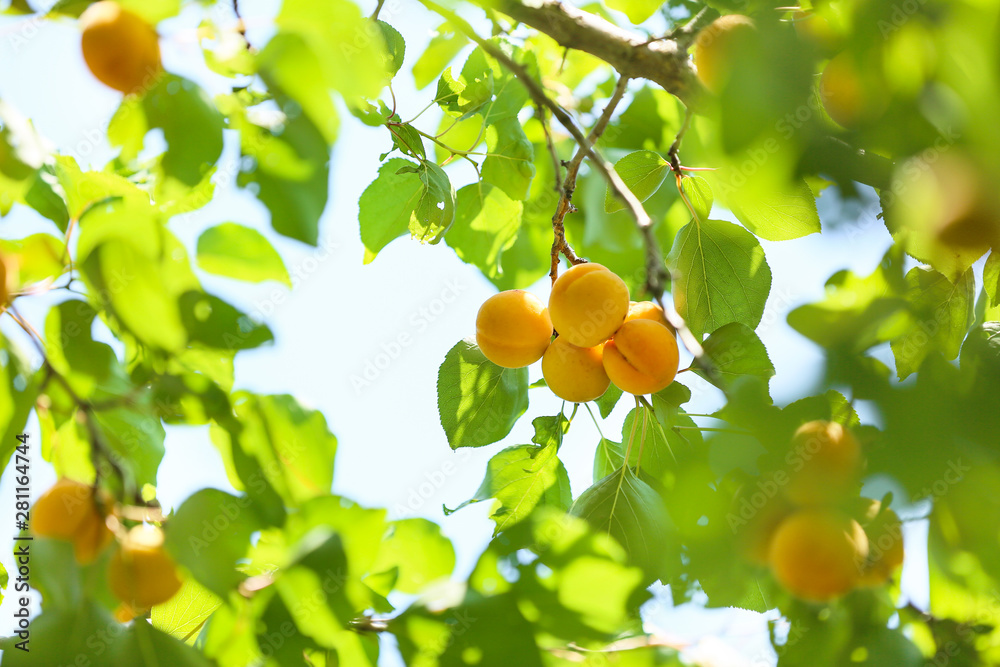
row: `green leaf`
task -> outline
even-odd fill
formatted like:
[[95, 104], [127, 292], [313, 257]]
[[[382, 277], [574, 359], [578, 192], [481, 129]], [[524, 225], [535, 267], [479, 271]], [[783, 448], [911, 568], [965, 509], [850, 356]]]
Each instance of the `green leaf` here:
[[87, 282], [108, 299], [107, 304], [119, 320], [140, 340], [147, 345], [167, 351], [177, 351], [185, 345], [187, 338], [177, 303], [156, 263], [150, 262], [151, 258], [126, 242], [113, 239], [103, 243], [92, 252], [82, 266]]
[[212, 662], [199, 651], [157, 630], [145, 622], [131, 624], [124, 632], [121, 640], [108, 655], [111, 665], [134, 665], [167, 664], [178, 667], [212, 667]]
[[161, 128], [168, 147], [160, 162], [161, 177], [157, 182], [157, 200], [162, 202], [182, 196], [186, 190], [199, 184], [209, 169], [220, 157], [223, 146], [223, 117], [204, 91], [194, 82], [166, 73], [142, 99], [142, 109], [146, 116], [148, 128]]
[[504, 369], [486, 359], [473, 339], [469, 338], [459, 342], [448, 352], [439, 370], [437, 388], [440, 419], [452, 450], [461, 447], [481, 447], [500, 440], [508, 434], [516, 421], [528, 408], [528, 369]]
[[236, 350], [251, 349], [273, 340], [273, 336], [268, 328], [255, 322], [239, 310], [217, 297], [198, 290], [190, 290], [180, 296], [179, 305], [182, 320], [190, 341], [197, 342], [209, 347], [228, 350]]
[[703, 345], [704, 353], [713, 366], [713, 373], [706, 373], [699, 367], [695, 367], [695, 372], [719, 387], [725, 389], [731, 381], [742, 375], [751, 375], [767, 378], [775, 376], [775, 370], [765, 347], [753, 330], [743, 324], [734, 322], [719, 328], [707, 338]]
[[[670, 171], [670, 164], [657, 153], [647, 150], [642, 150], [631, 153], [623, 157], [615, 163], [615, 170], [634, 195], [641, 201], [645, 201], [658, 190], [666, 176]], [[610, 213], [624, 209], [625, 205], [608, 186], [605, 198], [605, 212]]]
[[115, 174], [99, 172], [82, 172], [73, 158], [68, 156], [55, 156], [54, 172], [62, 189], [65, 193], [69, 216], [79, 220], [92, 205], [112, 197], [119, 197], [137, 204], [150, 204], [149, 194], [139, 189], [135, 184]]
[[669, 258], [670, 264], [675, 267], [677, 274], [672, 287], [675, 306], [696, 336], [711, 332], [726, 324], [737, 321], [753, 329], [759, 324], [771, 286], [771, 272], [765, 259], [763, 250], [755, 237], [739, 226], [724, 221], [708, 220], [701, 222], [695, 220], [683, 227], [676, 237]]
[[386, 245], [406, 232], [409, 228], [409, 223], [423, 192], [423, 183], [414, 171], [414, 164], [401, 158], [393, 158], [384, 163], [379, 169], [377, 178], [364, 190], [359, 201], [359, 219], [362, 241], [365, 247], [364, 263], [370, 263]]
[[279, 33], [292, 33], [300, 37], [315, 54], [322, 67], [326, 87], [335, 89], [348, 100], [361, 97], [376, 98], [388, 80], [387, 63], [392, 62], [386, 55], [386, 46], [382, 31], [365, 17], [357, 5], [347, 0], [284, 0], [277, 18]]
[[666, 566], [672, 553], [676, 553], [678, 549], [674, 527], [659, 495], [629, 468], [623, 468], [615, 471], [583, 492], [570, 509], [570, 513], [586, 520], [596, 530], [608, 533], [618, 541], [625, 550], [631, 563], [641, 568], [650, 582], [660, 578], [666, 579], [670, 576]]
[[899, 295], [899, 288], [889, 269], [889, 264], [884, 263], [871, 274], [863, 278], [849, 271], [841, 271], [831, 276], [826, 285], [826, 296], [824, 300], [798, 307], [787, 315], [789, 325], [818, 344], [828, 348], [846, 348], [856, 351], [862, 351], [874, 345], [894, 339], [909, 330], [912, 320], [906, 302]]
[[270, 90], [277, 91], [295, 101], [284, 104], [289, 113], [295, 112], [298, 105], [320, 133], [327, 144], [332, 144], [337, 137], [340, 123], [333, 98], [326, 84], [326, 73], [317, 55], [299, 34], [281, 32], [270, 39], [257, 58], [257, 64], [261, 78], [266, 82]]
[[696, 213], [696, 217], [699, 222], [707, 221], [710, 215], [714, 202], [714, 194], [710, 184], [704, 178], [697, 176], [686, 176], [682, 178], [681, 185], [682, 190], [688, 201]]
[[651, 17], [660, 7], [662, 3], [657, 0], [608, 0], [607, 4], [609, 8], [624, 12], [632, 23], [638, 25]]
[[288, 109], [282, 125], [271, 128], [264, 128], [249, 121], [242, 110], [236, 110], [230, 116], [231, 124], [240, 131], [243, 155], [253, 159], [243, 162], [237, 180], [241, 187], [251, 189], [270, 211], [272, 228], [279, 234], [315, 246], [318, 239], [318, 222], [327, 202], [329, 185], [329, 156], [328, 147], [322, 133], [306, 114], [298, 112], [293, 115], [291, 111], [299, 109], [298, 104], [279, 97], [276, 102]]
[[54, 306], [49, 312], [45, 322], [45, 335], [48, 361], [52, 368], [61, 374], [79, 396], [92, 399], [99, 390], [111, 395], [119, 395], [130, 390], [130, 384], [112, 348], [107, 344], [94, 341], [91, 334], [97, 313], [87, 302], [71, 299]]
[[447, 243], [463, 261], [477, 266], [487, 278], [496, 278], [500, 273], [500, 262], [504, 251], [513, 245], [520, 226], [522, 211], [522, 203], [509, 198], [502, 189], [483, 183], [473, 183], [458, 190], [455, 223], [445, 236]]
[[[41, 281], [55, 278], [62, 274], [65, 268], [64, 261], [67, 257], [63, 242], [50, 234], [38, 233], [19, 240], [0, 240], [0, 250], [5, 258], [16, 255], [17, 278], [13, 280], [14, 284], [24, 287]], [[8, 258], [7, 265], [11, 264]]]
[[972, 270], [967, 270], [953, 285], [945, 276], [931, 269], [915, 267], [906, 274], [907, 291], [905, 297], [914, 315], [913, 325], [906, 333], [890, 342], [896, 362], [897, 374], [901, 381], [918, 370], [924, 359], [933, 351], [940, 351], [946, 359], [953, 360], [957, 357], [966, 334], [974, 321], [975, 282]]
[[157, 629], [189, 644], [193, 644], [202, 628], [210, 616], [223, 602], [210, 591], [202, 586], [192, 577], [184, 581], [181, 590], [165, 603], [154, 606], [151, 611], [151, 624]]
[[994, 308], [1000, 305], [1000, 252], [992, 251], [988, 257], [983, 269], [983, 277], [984, 289], [989, 297], [989, 306]]
[[223, 600], [228, 599], [230, 594], [246, 576], [236, 570], [238, 561], [246, 556], [250, 548], [250, 536], [261, 527], [251, 508], [250, 500], [245, 496], [234, 496], [215, 489], [201, 489], [185, 500], [172, 517], [166, 532], [166, 547], [173, 557], [190, 571], [197, 581]]
[[[417, 594], [431, 583], [450, 576], [455, 566], [455, 551], [450, 541], [442, 535], [438, 525], [421, 517], [390, 522], [376, 560], [370, 571], [375, 573], [396, 569], [398, 573], [394, 588], [400, 592]], [[380, 591], [385, 596], [390, 591]]]
[[516, 525], [527, 518], [540, 505], [550, 506], [567, 510], [572, 500], [568, 475], [557, 454], [558, 446], [519, 445], [504, 449], [490, 459], [483, 482], [474, 496], [457, 507], [454, 511], [474, 503], [492, 499], [497, 500], [489, 517], [495, 522], [494, 536]]
[[611, 384], [608, 389], [601, 397], [596, 400], [596, 404], [598, 407], [602, 418], [606, 419], [611, 413], [623, 395], [623, 391], [615, 385]]
[[405, 53], [405, 42], [401, 34], [393, 27], [384, 21], [378, 19], [377, 24], [381, 30], [387, 51], [385, 61], [385, 67], [391, 78], [395, 76], [403, 64]]
[[8, 341], [2, 340], [0, 344], [0, 434], [4, 439], [0, 445], [0, 471], [5, 470], [15, 448], [19, 443], [15, 436], [24, 432], [26, 422], [30, 413], [34, 409], [39, 390], [38, 384], [31, 374], [31, 365], [19, 355], [17, 348], [10, 345]]
[[456, 196], [447, 175], [436, 163], [426, 161], [416, 165], [399, 157], [386, 161], [379, 170], [379, 175], [363, 192], [359, 201], [359, 219], [362, 241], [365, 246], [365, 263], [370, 263], [387, 244], [409, 230], [412, 236], [423, 242], [437, 243], [455, 220]]
[[527, 198], [530, 185], [535, 173], [534, 162], [534, 147], [525, 134], [521, 124], [516, 117], [496, 121], [486, 128], [486, 140], [488, 155], [482, 163], [481, 172], [483, 181], [490, 183], [500, 188], [513, 200], [523, 200]]
[[129, 407], [119, 407], [93, 412], [94, 420], [99, 429], [103, 433], [106, 444], [118, 458], [119, 462], [125, 470], [131, 472], [133, 477], [132, 481], [140, 490], [144, 484], [157, 485], [157, 472], [165, 451], [164, 443], [165, 431], [158, 417], [149, 405], [133, 405]]
[[[443, 73], [438, 85], [436, 100], [449, 113], [462, 117], [477, 113], [483, 117], [485, 126], [507, 119], [515, 118], [529, 98], [527, 91], [517, 78], [485, 53], [480, 47], [472, 52], [464, 65], [459, 79], [454, 79], [448, 70]], [[515, 61], [524, 65], [531, 73], [537, 68], [531, 55], [500, 38], [493, 38], [492, 43]]]
[[259, 396], [239, 391], [233, 398], [234, 411], [244, 427], [239, 436], [239, 446], [243, 452], [257, 460], [267, 480], [287, 504], [294, 506], [314, 498], [328, 495], [332, 486], [335, 454], [337, 449], [337, 439], [329, 430], [325, 418], [321, 412], [304, 408], [293, 397], [286, 395]]
[[398, 640], [400, 650], [406, 665], [425, 664], [443, 667], [467, 667], [474, 658], [483, 665], [515, 665], [519, 667], [542, 667], [544, 663], [535, 636], [535, 626], [523, 616], [518, 598], [511, 593], [486, 597], [470, 593], [460, 605], [444, 610], [431, 610], [417, 604], [390, 621], [389, 629]]
[[397, 115], [393, 115], [389, 119], [398, 124], [391, 126], [386, 126], [389, 128], [394, 146], [404, 153], [418, 159], [422, 159], [426, 157], [426, 153], [423, 143], [422, 137], [414, 127], [405, 123], [400, 123], [400, 119]]
[[453, 29], [449, 23], [445, 22], [438, 27], [430, 41], [412, 68], [415, 85], [418, 90], [423, 88], [436, 78], [468, 42], [467, 38]]
[[552, 445], [558, 449], [562, 444], [564, 435], [568, 429], [570, 422], [561, 411], [558, 415], [538, 417], [531, 421], [535, 432], [532, 438], [532, 442], [541, 446], [545, 446]]
[[207, 272], [240, 280], [257, 283], [272, 279], [291, 287], [291, 281], [281, 257], [266, 238], [254, 229], [230, 222], [225, 222], [210, 228], [203, 232], [197, 241], [197, 260], [199, 268]]
[[424, 161], [417, 173], [423, 185], [423, 190], [414, 212], [409, 221], [409, 229], [413, 237], [423, 242], [437, 243], [453, 224], [455, 218], [456, 194], [448, 177], [440, 166], [430, 161]]
[[725, 198], [725, 204], [745, 227], [757, 236], [772, 241], [780, 241], [798, 238], [822, 231], [814, 195], [805, 181], [800, 179], [785, 190], [781, 190], [770, 187], [766, 189], [748, 188], [729, 188]]

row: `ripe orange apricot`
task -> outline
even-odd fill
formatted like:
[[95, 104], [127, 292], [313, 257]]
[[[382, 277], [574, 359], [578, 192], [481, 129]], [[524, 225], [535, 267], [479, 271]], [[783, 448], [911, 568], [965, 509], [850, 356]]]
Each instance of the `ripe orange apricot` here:
[[157, 32], [144, 19], [110, 0], [102, 0], [89, 6], [80, 17], [83, 56], [88, 66], [97, 79], [108, 86], [126, 94], [134, 93], [149, 87], [162, 71]]
[[[63, 477], [38, 498], [30, 513], [30, 525], [35, 535], [72, 541], [76, 560], [82, 564], [91, 563], [112, 540], [113, 534], [106, 524], [104, 515], [91, 486]], [[102, 503], [110, 503], [110, 495], [103, 493], [101, 499]]]
[[791, 449], [786, 458], [790, 467], [788, 483], [785, 488], [786, 496], [795, 503], [803, 506], [825, 504], [835, 504], [856, 494], [863, 461], [860, 444], [852, 434], [838, 423], [818, 420], [801, 425], [794, 435]]
[[542, 359], [542, 373], [550, 390], [556, 395], [564, 400], [579, 403], [595, 400], [604, 394], [610, 384], [610, 380], [602, 364], [602, 345], [583, 348], [573, 345], [562, 336], [558, 336], [547, 349]]
[[891, 509], [880, 510], [881, 502], [872, 500], [875, 517], [863, 526], [869, 542], [869, 554], [859, 582], [860, 585], [878, 587], [888, 581], [894, 571], [903, 564], [904, 556], [904, 546], [902, 532], [902, 524], [897, 514]]
[[549, 345], [553, 330], [547, 309], [535, 296], [522, 290], [508, 290], [492, 296], [483, 303], [477, 315], [477, 343], [486, 358], [504, 368], [522, 368], [540, 359]]
[[837, 510], [821, 508], [809, 508], [796, 512], [780, 524], [771, 541], [769, 557], [773, 574], [780, 584], [795, 596], [811, 602], [825, 602], [848, 592], [860, 582], [861, 569], [868, 555], [869, 546], [867, 538], [859, 523]]
[[604, 368], [612, 382], [623, 391], [637, 395], [654, 393], [663, 389], [673, 381], [678, 369], [679, 352], [676, 340], [670, 330], [657, 322], [646, 319], [635, 319], [624, 324], [604, 346], [603, 357]]
[[701, 31], [696, 38], [694, 56], [698, 77], [709, 90], [718, 94], [725, 85], [732, 68], [732, 64], [741, 50], [747, 47], [756, 33], [756, 27], [752, 19], [744, 15], [730, 14], [719, 18]]
[[164, 533], [155, 526], [143, 524], [132, 528], [114, 554], [109, 565], [108, 580], [112, 593], [133, 610], [139, 611], [167, 601], [179, 590], [182, 585], [174, 561], [164, 550]]
[[820, 94], [824, 108], [832, 119], [845, 128], [852, 129], [876, 121], [886, 110], [889, 102], [884, 83], [872, 68], [864, 66], [852, 52], [844, 51], [831, 59], [823, 71], [820, 82]]
[[651, 301], [633, 302], [629, 303], [629, 309], [625, 320], [626, 322], [636, 319], [648, 319], [659, 323], [668, 328], [672, 334], [676, 335], [676, 331], [667, 319], [661, 307], [657, 304]]
[[589, 348], [605, 342], [623, 323], [629, 308], [629, 293], [626, 284], [615, 274], [602, 265], [594, 263], [586, 263], [574, 266], [562, 274], [553, 285], [549, 300], [549, 313], [553, 324], [560, 337], [578, 347]]

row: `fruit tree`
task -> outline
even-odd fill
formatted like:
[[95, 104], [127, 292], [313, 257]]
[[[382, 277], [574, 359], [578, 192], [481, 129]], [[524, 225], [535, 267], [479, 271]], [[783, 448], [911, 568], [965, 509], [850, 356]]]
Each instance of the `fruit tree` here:
[[153, 667], [699, 665], [808, 667], [1000, 665], [1000, 174], [1000, 0], [804, 0], [797, 4], [741, 0], [8, 0], [0, 3], [0, 484], [10, 550], [0, 560], [0, 665]]

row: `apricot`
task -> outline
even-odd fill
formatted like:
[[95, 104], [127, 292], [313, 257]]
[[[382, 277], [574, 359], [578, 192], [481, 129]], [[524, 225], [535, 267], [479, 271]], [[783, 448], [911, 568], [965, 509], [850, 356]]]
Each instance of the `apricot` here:
[[739, 52], [748, 46], [756, 33], [756, 27], [752, 19], [744, 15], [730, 14], [719, 18], [701, 31], [696, 38], [694, 56], [698, 77], [709, 90], [715, 93], [721, 92], [731, 72], [732, 64], [739, 56]]
[[[64, 478], [59, 480], [38, 498], [30, 513], [30, 526], [35, 535], [71, 541], [77, 561], [82, 564], [91, 563], [112, 540], [113, 534], [106, 524], [104, 514], [92, 487], [76, 481]], [[100, 495], [103, 504], [111, 503], [110, 495], [105, 492]]]
[[902, 532], [902, 524], [897, 514], [891, 509], [880, 510], [880, 501], [872, 501], [875, 515], [871, 521], [863, 526], [869, 542], [870, 550], [859, 583], [861, 585], [875, 587], [880, 586], [887, 582], [894, 571], [902, 565], [904, 558], [904, 546]]
[[522, 368], [540, 359], [549, 345], [552, 336], [553, 328], [548, 312], [540, 300], [533, 295], [522, 290], [508, 290], [492, 296], [483, 303], [477, 314], [477, 343], [487, 359], [504, 368]]
[[152, 525], [143, 524], [132, 528], [112, 557], [108, 572], [109, 587], [115, 596], [135, 611], [144, 610], [169, 600], [182, 586], [174, 561], [164, 549], [164, 536], [162, 530]]
[[651, 301], [645, 301], [641, 302], [630, 302], [628, 312], [625, 319], [626, 322], [636, 319], [648, 319], [659, 323], [668, 328], [672, 334], [676, 335], [676, 331], [667, 319], [661, 307], [657, 304]]
[[852, 434], [838, 423], [818, 420], [801, 425], [793, 436], [791, 449], [786, 459], [790, 466], [789, 481], [785, 488], [786, 496], [795, 503], [803, 506], [826, 504], [835, 504], [856, 494], [863, 461], [860, 444]]
[[579, 347], [566, 340], [562, 335], [552, 342], [542, 357], [542, 373], [550, 390], [557, 396], [567, 401], [581, 403], [597, 399], [609, 388], [610, 381], [602, 362], [602, 346]]
[[110, 0], [102, 0], [89, 6], [79, 18], [82, 34], [82, 48], [84, 60], [97, 79], [112, 88], [126, 94], [134, 93], [149, 87], [162, 71], [158, 38], [156, 30], [142, 18]]
[[603, 353], [603, 367], [613, 383], [623, 391], [637, 395], [654, 393], [663, 389], [673, 381], [678, 369], [679, 352], [677, 342], [671, 331], [659, 323], [646, 319], [636, 319], [625, 323], [605, 345]]
[[842, 127], [853, 129], [875, 121], [886, 111], [889, 102], [884, 82], [871, 68], [860, 62], [852, 52], [845, 51], [831, 59], [823, 71], [820, 82], [820, 94], [823, 105], [830, 117]]
[[562, 274], [553, 285], [549, 300], [548, 309], [553, 324], [560, 337], [578, 347], [589, 348], [601, 344], [611, 337], [624, 321], [629, 308], [629, 293], [626, 284], [615, 274], [602, 265], [594, 263], [587, 263], [574, 266]]
[[861, 569], [868, 555], [869, 545], [864, 531], [857, 522], [838, 510], [819, 508], [808, 508], [796, 512], [782, 522], [771, 540], [769, 558], [773, 574], [779, 583], [796, 597], [813, 602], [825, 602], [848, 592], [860, 582]]

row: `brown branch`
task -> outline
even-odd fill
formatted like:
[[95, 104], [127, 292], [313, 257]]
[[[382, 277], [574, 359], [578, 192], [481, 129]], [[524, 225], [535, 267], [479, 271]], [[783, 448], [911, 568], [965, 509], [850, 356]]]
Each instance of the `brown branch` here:
[[[564, 219], [567, 213], [577, 211], [572, 202], [572, 197], [575, 191], [578, 172], [589, 147], [580, 143], [574, 156], [568, 165], [566, 176], [560, 187], [560, 200], [552, 220], [553, 234], [554, 238], [551, 253], [550, 278], [554, 284], [558, 276], [559, 256], [560, 252], [574, 265], [585, 261], [578, 258], [566, 240], [565, 233]], [[603, 112], [587, 137], [588, 145], [595, 144], [606, 128], [615, 109], [627, 91], [628, 77], [621, 76], [616, 87]]]
[[686, 48], [675, 39], [664, 39], [649, 41], [644, 37], [623, 29], [596, 15], [576, 8], [569, 3], [556, 0], [543, 0], [524, 4], [519, 0], [472, 0], [482, 7], [488, 6], [509, 16], [513, 19], [548, 35], [561, 45], [591, 54], [613, 66], [625, 78], [642, 78], [655, 82], [690, 106], [696, 106], [704, 92], [687, 57]]

